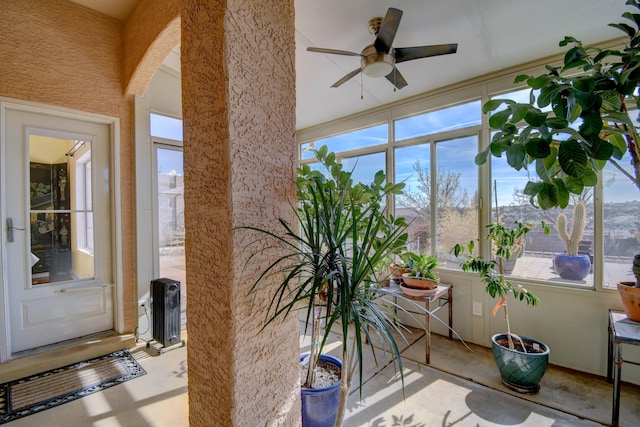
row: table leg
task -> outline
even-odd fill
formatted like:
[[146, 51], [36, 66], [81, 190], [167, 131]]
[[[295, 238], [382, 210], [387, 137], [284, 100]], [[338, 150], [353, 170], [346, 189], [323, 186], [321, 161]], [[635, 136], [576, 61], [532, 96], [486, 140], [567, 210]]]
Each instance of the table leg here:
[[448, 320], [449, 330], [448, 332], [449, 340], [452, 340], [452, 314], [453, 310], [452, 303], [452, 287], [450, 286], [448, 290], [447, 297], [448, 301], [447, 301], [449, 312], [449, 318]]
[[430, 364], [431, 337], [430, 320], [430, 300], [425, 301], [427, 312], [425, 315], [426, 331], [426, 356], [425, 358], [426, 364]]
[[613, 329], [611, 323], [611, 319], [609, 319], [608, 328], [608, 344], [607, 367], [607, 382], [611, 383], [613, 378], [613, 370], [612, 372], [613, 364]]
[[614, 381], [613, 390], [612, 417], [612, 421], [611, 423], [613, 427], [617, 427], [619, 424], [619, 416], [620, 394], [620, 381], [622, 360], [621, 349], [621, 343], [613, 343], [614, 361], [613, 373]]

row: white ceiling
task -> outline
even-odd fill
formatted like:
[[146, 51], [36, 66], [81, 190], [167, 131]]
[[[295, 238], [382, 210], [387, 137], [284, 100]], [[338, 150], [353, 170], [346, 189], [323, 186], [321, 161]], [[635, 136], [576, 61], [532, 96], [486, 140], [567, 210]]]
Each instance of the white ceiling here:
[[[588, 44], [614, 39], [623, 34], [606, 24], [621, 21], [620, 14], [629, 9], [622, 0], [367, 0], [295, 0], [296, 53], [297, 129], [301, 129], [417, 95], [424, 92], [533, 60], [562, 52], [557, 43], [570, 34]], [[360, 65], [358, 57], [307, 52], [309, 46], [359, 52], [376, 38], [368, 30], [368, 21], [375, 16], [383, 17], [390, 6], [404, 11], [393, 47], [403, 47], [452, 43], [458, 43], [457, 54], [414, 60], [399, 64], [398, 68], [409, 84], [397, 92], [386, 78], [355, 77], [336, 89], [329, 86]], [[137, 0], [72, 0], [124, 20], [133, 9]]]

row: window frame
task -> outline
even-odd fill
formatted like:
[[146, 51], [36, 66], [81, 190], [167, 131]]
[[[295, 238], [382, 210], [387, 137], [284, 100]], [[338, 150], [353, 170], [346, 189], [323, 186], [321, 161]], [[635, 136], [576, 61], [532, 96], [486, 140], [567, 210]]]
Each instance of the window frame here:
[[[362, 113], [355, 117], [347, 118], [306, 129], [299, 130], [296, 135], [299, 150], [302, 145], [336, 135], [371, 126], [379, 125], [382, 120], [388, 123], [388, 143], [373, 147], [336, 153], [337, 159], [386, 150], [386, 173], [389, 178], [395, 180], [395, 148], [471, 135], [474, 131], [478, 136], [478, 153], [490, 144], [491, 130], [488, 124], [488, 116], [481, 113], [481, 124], [477, 125], [395, 141], [395, 121], [401, 119], [478, 100], [482, 106], [489, 100], [528, 87], [512, 83], [518, 74], [541, 74], [546, 72], [542, 60], [528, 67], [523, 67], [477, 79], [469, 83], [463, 83], [424, 94], [419, 98]], [[555, 280], [544, 280], [513, 277], [515, 281], [525, 284], [546, 285], [561, 289], [571, 289], [576, 288], [582, 291], [616, 291], [612, 288], [603, 286], [604, 261], [603, 246], [603, 191], [602, 172], [598, 184], [594, 189], [595, 195], [594, 199], [593, 284], [589, 286], [579, 286]], [[492, 221], [491, 214], [492, 186], [491, 161], [478, 168], [478, 227], [480, 236], [484, 235], [485, 226]], [[489, 243], [482, 241], [478, 248], [480, 256], [487, 257], [491, 253]], [[388, 202], [389, 209], [395, 212], [395, 199]], [[299, 156], [298, 163], [311, 163], [313, 159], [300, 160]]]

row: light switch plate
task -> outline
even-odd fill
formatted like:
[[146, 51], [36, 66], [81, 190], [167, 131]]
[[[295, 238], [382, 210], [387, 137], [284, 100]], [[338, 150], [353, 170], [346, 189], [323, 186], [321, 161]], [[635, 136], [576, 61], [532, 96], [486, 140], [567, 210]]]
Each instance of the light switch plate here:
[[482, 316], [482, 303], [480, 302], [473, 302], [473, 307], [472, 311], [474, 316]]

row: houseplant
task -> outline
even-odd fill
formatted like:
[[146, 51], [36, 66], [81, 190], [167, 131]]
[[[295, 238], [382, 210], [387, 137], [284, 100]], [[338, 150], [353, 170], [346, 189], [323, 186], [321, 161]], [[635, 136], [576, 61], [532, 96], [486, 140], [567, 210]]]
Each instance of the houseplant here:
[[[348, 395], [356, 368], [362, 384], [363, 354], [366, 345], [374, 352], [372, 336], [376, 336], [383, 350], [390, 353], [400, 379], [404, 383], [401, 357], [393, 333], [402, 331], [394, 324], [390, 300], [383, 298], [391, 293], [376, 283], [375, 266], [379, 265], [405, 249], [407, 224], [403, 218], [396, 218], [386, 212], [387, 195], [400, 193], [404, 185], [387, 183], [383, 172], [379, 170], [371, 184], [353, 183], [351, 172], [345, 171], [332, 153], [324, 146], [315, 152], [318, 168], [302, 165], [297, 170], [298, 176], [296, 180], [298, 204], [293, 207], [298, 224], [290, 224], [280, 219], [280, 232], [248, 226], [240, 227], [243, 231], [255, 233], [257, 237], [250, 240], [252, 256], [270, 255], [274, 261], [252, 282], [251, 293], [271, 292], [270, 303], [265, 315], [265, 326], [294, 313], [304, 312], [307, 324], [312, 324], [312, 341], [309, 368], [303, 381], [309, 385], [332, 328], [339, 329], [342, 335], [339, 400], [331, 409], [309, 410], [306, 405], [313, 402], [303, 399], [303, 414], [322, 414], [324, 419], [309, 421], [303, 417], [303, 425], [342, 425]], [[414, 309], [421, 307], [399, 295], [398, 300], [404, 300]], [[325, 324], [323, 331], [319, 330], [321, 322]], [[276, 282], [270, 289], [269, 282]], [[395, 309], [404, 310], [398, 304]]]
[[640, 322], [640, 292], [637, 290], [640, 290], [640, 253], [634, 256], [633, 265], [633, 271], [635, 278], [635, 282], [622, 282], [618, 283], [618, 288], [621, 295], [626, 315], [630, 319], [637, 322]]
[[[530, 306], [534, 306], [539, 302], [539, 298], [531, 292], [505, 278], [504, 265], [505, 260], [509, 261], [517, 248], [518, 241], [526, 236], [532, 225], [516, 221], [513, 228], [507, 226], [500, 223], [487, 224], [488, 238], [495, 252], [495, 257], [489, 261], [473, 255], [475, 241], [470, 241], [467, 245], [456, 244], [452, 251], [456, 257], [466, 254], [467, 258], [461, 266], [464, 271], [479, 272], [486, 291], [493, 298], [499, 298], [491, 313], [495, 316], [502, 307], [507, 330], [506, 334], [497, 334], [492, 336], [492, 346], [494, 358], [501, 375], [502, 382], [509, 388], [522, 393], [536, 393], [539, 389], [539, 383], [545, 372], [548, 364], [549, 347], [539, 341], [512, 333], [509, 320], [508, 301], [509, 293], [517, 300], [523, 301]], [[543, 223], [543, 228], [548, 234], [549, 228]]]
[[[509, 165], [517, 170], [529, 168], [535, 170], [538, 180], [528, 182], [524, 190], [533, 204], [545, 209], [559, 206], [563, 208], [568, 205], [571, 193], [580, 195], [587, 187], [596, 186], [598, 173], [608, 162], [640, 190], [640, 142], [636, 118], [640, 101], [638, 88], [640, 80], [640, 22], [640, 1], [626, 0], [635, 11], [623, 13], [624, 22], [609, 24], [623, 32], [626, 38], [624, 47], [620, 49], [602, 49], [587, 47], [574, 37], [566, 37], [559, 45], [569, 47], [560, 66], [546, 66], [548, 73], [537, 76], [521, 75], [516, 77], [515, 83], [525, 82], [531, 89], [530, 103], [519, 103], [505, 99], [495, 99], [483, 104], [483, 113], [490, 113], [489, 124], [496, 131], [487, 149], [477, 155], [476, 164], [484, 164], [490, 154], [499, 157], [505, 154]], [[624, 299], [628, 293], [640, 295], [640, 288], [621, 283], [617, 286], [628, 291], [620, 294]], [[629, 171], [619, 163], [624, 158], [629, 158], [631, 166]], [[551, 107], [551, 112], [542, 111]]]
[[439, 278], [434, 274], [434, 269], [440, 265], [439, 262], [438, 257], [426, 254], [420, 254], [413, 252], [407, 252], [400, 257], [406, 260], [405, 264], [409, 266], [409, 272], [405, 272], [402, 277], [403, 277], [404, 286], [415, 289], [436, 289], [439, 283]]
[[565, 254], [559, 253], [554, 255], [553, 262], [554, 270], [559, 274], [561, 278], [569, 280], [582, 280], [590, 273], [591, 263], [589, 256], [584, 254], [579, 254], [579, 244], [584, 234], [586, 212], [586, 208], [583, 202], [579, 201], [574, 206], [573, 223], [571, 232], [568, 231], [568, 225], [567, 216], [563, 213], [558, 214], [556, 225], [557, 231], [560, 238], [565, 243]]

